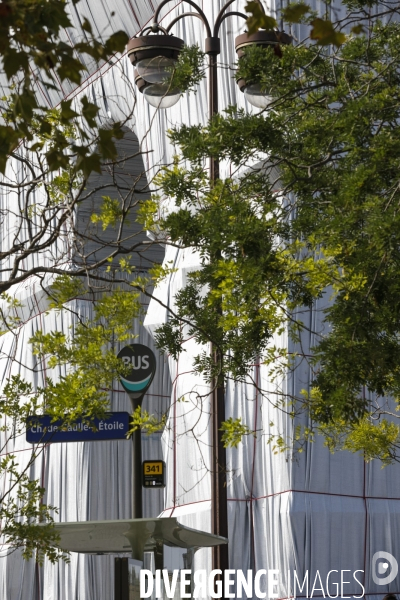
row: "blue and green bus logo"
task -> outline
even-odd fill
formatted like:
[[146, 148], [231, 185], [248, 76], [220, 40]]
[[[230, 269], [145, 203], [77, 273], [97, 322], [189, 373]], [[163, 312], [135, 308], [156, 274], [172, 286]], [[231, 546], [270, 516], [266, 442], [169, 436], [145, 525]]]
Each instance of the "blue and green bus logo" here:
[[149, 387], [154, 377], [156, 369], [156, 360], [153, 351], [148, 347], [142, 344], [131, 344], [126, 346], [118, 353], [118, 357], [122, 360], [125, 366], [131, 369], [121, 377], [120, 375], [120, 381], [123, 387], [128, 394], [137, 398], [143, 396]]

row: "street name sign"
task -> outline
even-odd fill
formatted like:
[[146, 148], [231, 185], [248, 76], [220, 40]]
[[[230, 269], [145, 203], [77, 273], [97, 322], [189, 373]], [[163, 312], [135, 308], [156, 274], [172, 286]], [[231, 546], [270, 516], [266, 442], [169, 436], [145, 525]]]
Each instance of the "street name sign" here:
[[130, 415], [126, 412], [111, 412], [106, 414], [104, 419], [94, 418], [91, 425], [80, 420], [68, 425], [63, 425], [63, 421], [56, 421], [52, 422], [52, 417], [48, 415], [29, 416], [27, 420], [26, 441], [31, 444], [44, 443], [90, 441], [121, 440], [126, 439], [130, 428]]

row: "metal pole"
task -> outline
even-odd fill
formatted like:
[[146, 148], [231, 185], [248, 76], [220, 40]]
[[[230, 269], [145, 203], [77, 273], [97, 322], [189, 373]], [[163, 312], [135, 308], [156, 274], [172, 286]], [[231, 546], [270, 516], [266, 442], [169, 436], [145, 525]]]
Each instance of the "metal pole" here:
[[[141, 404], [148, 388], [153, 380], [156, 369], [156, 360], [153, 351], [148, 347], [139, 343], [127, 345], [119, 351], [118, 356], [123, 362], [125, 366], [128, 370], [121, 379], [121, 384], [130, 398], [133, 415]], [[141, 429], [139, 428], [132, 433], [132, 465], [131, 500], [132, 504], [131, 509], [131, 519], [139, 519], [143, 518], [142, 495], [142, 460], [141, 437]], [[131, 557], [140, 560], [144, 557]]]
[[[220, 41], [219, 37], [208, 37], [205, 41], [205, 51], [209, 58], [209, 96], [208, 94], [209, 107], [208, 105], [210, 119], [218, 113], [218, 71], [217, 58], [220, 53]], [[219, 177], [219, 160], [211, 156], [210, 161], [210, 177], [212, 182], [215, 182]]]
[[[211, 404], [212, 436], [211, 486], [212, 526], [212, 534], [228, 537], [226, 466], [226, 451], [221, 440], [222, 435], [220, 430], [222, 423], [225, 419], [225, 384], [222, 370], [223, 364], [223, 357], [216, 346], [212, 343], [211, 350], [215, 365], [221, 366], [221, 371], [214, 380]], [[205, 52], [209, 58], [209, 119], [218, 113], [218, 99], [217, 58], [220, 53], [220, 40], [218, 34], [222, 21], [228, 16], [237, 15], [246, 19], [246, 15], [236, 12], [226, 13], [227, 9], [235, 0], [227, 0], [216, 18], [213, 33], [204, 13], [193, 0], [183, 0], [195, 9], [206, 27]], [[213, 547], [213, 569], [219, 569], [223, 571], [229, 568], [229, 560], [228, 545]], [[217, 158], [210, 157], [210, 179], [212, 184], [219, 179], [219, 162]], [[153, 17], [153, 26], [157, 27], [161, 9], [171, 0], [162, 0]], [[134, 442], [134, 465], [141, 445]], [[211, 261], [221, 259], [221, 253], [219, 252], [210, 258]], [[174, 20], [173, 25], [186, 15], [182, 14]], [[218, 312], [222, 315], [222, 307], [218, 307]], [[133, 497], [137, 495], [137, 490], [133, 492]]]
[[[226, 451], [221, 440], [221, 426], [225, 418], [225, 384], [223, 374], [221, 373], [214, 379], [211, 402], [212, 436], [211, 494], [211, 508], [212, 534], [228, 537], [227, 495], [226, 472]], [[218, 75], [217, 58], [220, 52], [220, 39], [216, 37], [206, 38], [205, 51], [209, 57], [209, 114], [210, 120], [218, 111]], [[212, 569], [219, 569], [223, 572], [229, 568], [229, 556], [228, 545], [218, 546], [212, 549]], [[217, 158], [210, 157], [210, 179], [213, 184], [219, 177], [219, 162]], [[212, 345], [211, 350], [214, 360], [214, 364], [222, 366], [222, 357], [218, 348]], [[220, 252], [210, 260], [220, 260]], [[222, 308], [218, 307], [218, 312], [222, 314]]]
[[[141, 468], [142, 464], [141, 434], [141, 430], [139, 427], [132, 435], [132, 483], [131, 481], [132, 489], [132, 519], [138, 519], [143, 517], [142, 494]], [[142, 398], [134, 398], [130, 397], [133, 413], [140, 404]], [[131, 556], [142, 561], [142, 557]]]
[[[141, 470], [142, 460], [141, 437], [141, 429], [139, 428], [132, 434], [132, 519], [143, 518], [142, 495]], [[134, 413], [136, 407], [133, 400], [132, 403]]]

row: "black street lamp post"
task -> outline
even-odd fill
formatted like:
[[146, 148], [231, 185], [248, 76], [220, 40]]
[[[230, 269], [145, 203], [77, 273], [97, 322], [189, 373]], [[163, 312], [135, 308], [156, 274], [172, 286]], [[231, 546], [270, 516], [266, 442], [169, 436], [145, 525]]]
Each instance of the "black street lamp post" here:
[[[206, 29], [205, 52], [209, 58], [209, 75], [208, 79], [209, 89], [209, 116], [210, 120], [218, 111], [218, 71], [217, 58], [220, 53], [220, 28], [225, 19], [233, 16], [248, 19], [244, 13], [227, 10], [235, 0], [228, 0], [220, 11], [212, 28], [203, 10], [192, 0], [183, 0], [196, 11], [185, 12], [173, 19], [165, 30], [158, 22], [162, 8], [172, 0], [163, 0], [154, 15], [152, 24], [141, 31], [139, 35], [131, 39], [127, 47], [129, 57], [135, 69], [135, 83], [150, 104], [158, 108], [167, 108], [175, 104], [179, 99], [181, 94], [179, 89], [172, 89], [168, 81], [173, 67], [184, 44], [183, 40], [170, 34], [171, 28], [180, 20], [187, 17], [196, 17], [202, 21]], [[222, 372], [214, 381], [211, 406], [212, 430], [212, 461], [211, 476], [212, 534], [228, 537], [226, 467], [226, 452], [221, 439], [221, 426], [225, 418], [225, 384]], [[239, 58], [243, 52], [243, 47], [251, 45], [272, 45], [290, 43], [291, 37], [283, 32], [267, 31], [259, 31], [255, 34], [249, 35], [245, 33], [236, 38], [235, 45]], [[264, 94], [257, 83], [239, 80], [238, 85], [250, 103], [259, 108], [265, 108], [270, 99]], [[213, 569], [219, 569], [223, 572], [229, 568], [228, 545], [213, 547]], [[210, 180], [215, 182], [219, 176], [219, 164], [216, 158], [210, 157]], [[216, 365], [222, 365], [222, 359], [217, 348], [213, 346], [212, 353]]]

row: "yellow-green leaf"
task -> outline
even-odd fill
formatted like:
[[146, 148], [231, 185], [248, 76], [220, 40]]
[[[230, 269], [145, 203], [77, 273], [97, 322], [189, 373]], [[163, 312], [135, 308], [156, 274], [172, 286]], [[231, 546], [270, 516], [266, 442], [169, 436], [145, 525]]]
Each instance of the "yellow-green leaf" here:
[[346, 40], [345, 34], [335, 30], [331, 21], [329, 20], [324, 20], [320, 18], [316, 18], [310, 23], [313, 27], [310, 34], [310, 39], [317, 40], [317, 44], [323, 46], [332, 44], [338, 47], [343, 44]]
[[365, 30], [362, 24], [358, 24], [358, 25], [352, 27], [351, 29], [351, 33], [358, 35], [365, 32]]
[[277, 27], [277, 23], [274, 18], [264, 13], [260, 4], [254, 1], [249, 1], [245, 8], [246, 12], [250, 13], [252, 15], [246, 21], [248, 29], [248, 34], [250, 35], [257, 32], [259, 29], [272, 30]]
[[300, 23], [304, 17], [310, 10], [310, 6], [302, 2], [290, 4], [286, 7], [282, 9], [281, 13], [284, 20], [289, 23]]

